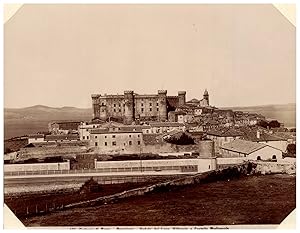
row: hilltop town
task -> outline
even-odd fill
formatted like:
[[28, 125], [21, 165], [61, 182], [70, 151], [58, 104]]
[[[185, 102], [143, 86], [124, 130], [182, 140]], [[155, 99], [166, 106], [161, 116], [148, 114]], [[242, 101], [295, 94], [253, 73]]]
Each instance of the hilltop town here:
[[[196, 154], [201, 157], [203, 152], [199, 148], [211, 141], [213, 145], [213, 150], [209, 152], [210, 156], [247, 158], [252, 151], [245, 152], [243, 148], [258, 148], [262, 145], [269, 148], [268, 154], [263, 153], [252, 159], [274, 160], [281, 159], [285, 156], [293, 156], [293, 146], [296, 140], [295, 133], [288, 130], [282, 124], [275, 120], [269, 122], [260, 114], [229, 110], [223, 110], [210, 105], [208, 92], [206, 89], [201, 100], [193, 99], [186, 102], [186, 91], [179, 91], [177, 96], [168, 96], [166, 90], [161, 90], [156, 94], [139, 95], [131, 91], [124, 91], [124, 95], [92, 95], [93, 116], [89, 122], [75, 121], [48, 122], [49, 132], [30, 135], [6, 141], [6, 152], [12, 152], [5, 155], [6, 164], [33, 158], [39, 159], [54, 155], [72, 157], [76, 162], [76, 156], [88, 154], [87, 158], [98, 158], [96, 155], [104, 154], [108, 155], [145, 154], [150, 153], [158, 155], [175, 154], [179, 156]], [[93, 168], [91, 159], [86, 167], [82, 165], [76, 166], [83, 168]]]
[[158, 190], [163, 190], [167, 187], [179, 187], [186, 184], [196, 184], [197, 182], [228, 179], [245, 174], [288, 173], [295, 174], [296, 158], [296, 131], [285, 128], [283, 124], [275, 120], [269, 120], [259, 114], [220, 109], [210, 105], [208, 90], [204, 90], [203, 99], [186, 101], [186, 91], [179, 91], [177, 96], [168, 96], [166, 90], [159, 90], [157, 94], [140, 95], [130, 91], [124, 91], [124, 95], [92, 95], [93, 114], [90, 121], [56, 121], [48, 123], [48, 132], [32, 134], [5, 140], [4, 168], [5, 194], [5, 202], [17, 216], [25, 221], [29, 217], [80, 206], [87, 206], [93, 203], [99, 204], [99, 198], [110, 202], [130, 196], [135, 196]]

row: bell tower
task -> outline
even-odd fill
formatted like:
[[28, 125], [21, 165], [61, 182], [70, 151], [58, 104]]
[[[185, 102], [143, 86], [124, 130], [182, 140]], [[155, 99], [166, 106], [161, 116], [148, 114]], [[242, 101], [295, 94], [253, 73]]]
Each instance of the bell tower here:
[[207, 90], [206, 88], [203, 96], [203, 99], [207, 101], [206, 102], [207, 106], [209, 106], [209, 95]]

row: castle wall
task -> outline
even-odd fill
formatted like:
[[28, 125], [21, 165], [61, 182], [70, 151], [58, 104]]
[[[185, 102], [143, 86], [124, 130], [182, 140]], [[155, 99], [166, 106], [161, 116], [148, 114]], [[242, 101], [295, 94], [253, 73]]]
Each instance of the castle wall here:
[[137, 118], [144, 120], [153, 120], [164, 121], [168, 119], [167, 113], [170, 111], [174, 111], [180, 104], [185, 104], [185, 92], [183, 91], [178, 92], [178, 96], [167, 96], [167, 90], [159, 90], [158, 94], [142, 95], [134, 94], [134, 91], [125, 91], [123, 95], [92, 95], [93, 115], [94, 118], [99, 118], [102, 120], [106, 120], [110, 118], [123, 119], [125, 124], [130, 124]]
[[158, 100], [158, 96], [156, 95], [151, 95], [149, 96], [142, 96], [144, 97], [139, 96], [135, 96], [135, 116], [140, 118], [141, 119], [149, 119], [149, 120], [153, 118], [154, 120], [157, 119], [159, 112]]

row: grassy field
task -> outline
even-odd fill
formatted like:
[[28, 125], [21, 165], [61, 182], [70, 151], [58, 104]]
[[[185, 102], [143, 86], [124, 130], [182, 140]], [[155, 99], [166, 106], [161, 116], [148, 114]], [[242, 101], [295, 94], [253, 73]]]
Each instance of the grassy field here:
[[210, 225], [255, 224], [279, 224], [295, 207], [296, 199], [295, 176], [283, 175], [268, 175], [266, 176], [250, 176], [240, 179], [188, 186], [167, 192], [154, 193], [142, 196], [125, 199], [115, 203], [96, 207], [80, 208], [57, 212], [48, 215], [35, 217], [23, 220], [23, 223], [27, 226], [159, 226]]
[[5, 195], [4, 200], [7, 205], [20, 219], [24, 219], [27, 215], [27, 211], [33, 215], [35, 215], [36, 209], [37, 207], [39, 211], [46, 211], [46, 207], [49, 208], [61, 206], [82, 201], [94, 199], [103, 196], [109, 195], [127, 190], [136, 188], [151, 184], [151, 182], [141, 182], [137, 183], [110, 184], [102, 185], [102, 189], [100, 192], [84, 194], [80, 194], [79, 191], [65, 190], [61, 190], [60, 192], [56, 192], [40, 194], [33, 194], [9, 195]]

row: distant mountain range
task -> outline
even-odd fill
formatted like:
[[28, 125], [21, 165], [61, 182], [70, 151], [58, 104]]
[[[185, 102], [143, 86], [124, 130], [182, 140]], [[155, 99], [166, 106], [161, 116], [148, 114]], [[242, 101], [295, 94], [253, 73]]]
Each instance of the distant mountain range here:
[[30, 120], [34, 121], [35, 120], [42, 121], [47, 120], [45, 121], [62, 120], [90, 120], [92, 117], [92, 109], [90, 108], [83, 109], [85, 108], [67, 107], [55, 108], [42, 105], [37, 105], [33, 106], [24, 108], [5, 108], [4, 111], [4, 116], [5, 120]]
[[[48, 124], [50, 121], [69, 120], [78, 120], [87, 121], [92, 119], [92, 109], [90, 108], [63, 107], [59, 108], [55, 108], [42, 105], [35, 105], [35, 106], [23, 108], [4, 108], [5, 132], [5, 138], [9, 138], [17, 136], [21, 136], [26, 134], [35, 133], [41, 131], [48, 131]], [[273, 118], [279, 121], [284, 123], [286, 127], [296, 127], [296, 104], [286, 104], [284, 105], [269, 105], [261, 106], [239, 107], [232, 107], [220, 108], [223, 109], [231, 109], [237, 111], [249, 112], [253, 112], [258, 113], [263, 115], [267, 118]]]

